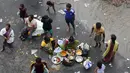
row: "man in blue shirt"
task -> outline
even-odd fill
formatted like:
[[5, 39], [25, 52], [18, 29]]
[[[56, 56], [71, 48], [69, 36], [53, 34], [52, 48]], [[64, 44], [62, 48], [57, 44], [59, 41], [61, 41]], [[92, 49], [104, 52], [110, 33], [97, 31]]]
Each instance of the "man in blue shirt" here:
[[75, 34], [75, 27], [74, 23], [75, 17], [75, 13], [74, 9], [71, 8], [71, 4], [69, 3], [67, 4], [66, 5], [66, 9], [64, 9], [65, 14], [66, 12], [65, 19], [68, 26], [68, 31], [70, 31], [70, 23], [72, 25], [74, 34]]

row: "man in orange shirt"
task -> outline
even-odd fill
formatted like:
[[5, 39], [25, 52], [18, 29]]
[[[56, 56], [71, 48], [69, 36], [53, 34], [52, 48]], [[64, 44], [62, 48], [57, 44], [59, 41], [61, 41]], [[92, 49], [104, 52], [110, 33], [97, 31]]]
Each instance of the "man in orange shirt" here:
[[[105, 38], [105, 33], [104, 26], [103, 28], [100, 22], [97, 22], [97, 23], [93, 25], [90, 37], [93, 33], [93, 31], [95, 35], [95, 39], [94, 39], [96, 43], [95, 47], [99, 47], [100, 49], [101, 45], [101, 39], [103, 43]], [[103, 39], [102, 37], [103, 35]]]

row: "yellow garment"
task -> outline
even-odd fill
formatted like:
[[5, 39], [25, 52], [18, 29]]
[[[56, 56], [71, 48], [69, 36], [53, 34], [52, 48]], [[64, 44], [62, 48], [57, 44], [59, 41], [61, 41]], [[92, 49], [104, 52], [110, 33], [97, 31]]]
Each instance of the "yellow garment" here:
[[41, 42], [41, 47], [49, 47], [51, 42], [55, 39], [51, 38], [50, 39], [50, 43], [46, 44], [44, 40]]
[[96, 28], [96, 24], [93, 25], [94, 31], [96, 34], [96, 35], [100, 35], [105, 32], [104, 27], [100, 26], [102, 27], [99, 29]]
[[[111, 40], [108, 41], [108, 46], [106, 50], [103, 55], [104, 58], [108, 53], [110, 49], [111, 45]], [[115, 43], [113, 51], [115, 54], [118, 49], [119, 44], [116, 40]]]

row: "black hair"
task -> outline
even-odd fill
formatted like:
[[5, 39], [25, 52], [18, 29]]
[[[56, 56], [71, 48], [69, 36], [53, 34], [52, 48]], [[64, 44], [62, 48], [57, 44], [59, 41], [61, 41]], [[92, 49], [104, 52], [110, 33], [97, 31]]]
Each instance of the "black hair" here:
[[46, 37], [45, 35], [44, 40], [46, 44], [50, 42], [50, 39], [47, 35]]
[[43, 15], [45, 16], [42, 16], [43, 21], [44, 19], [48, 19], [49, 18], [48, 15]]
[[10, 29], [11, 25], [10, 24], [6, 24], [6, 27], [7, 25]]
[[20, 4], [21, 7], [24, 8], [24, 4]]
[[114, 34], [112, 34], [111, 37], [112, 42], [115, 43], [116, 37], [116, 35]]
[[66, 6], [67, 8], [71, 8], [71, 4], [69, 3], [67, 3]]
[[96, 28], [99, 29], [101, 28], [101, 23], [99, 22], [96, 23]]
[[34, 17], [34, 15], [30, 15], [31, 19], [35, 18]]
[[97, 64], [97, 66], [100, 70], [102, 67], [102, 61], [98, 61]]
[[73, 36], [70, 36], [69, 41], [71, 43], [75, 41], [73, 40], [75, 40]]
[[36, 63], [41, 63], [41, 58], [37, 57], [39, 58], [36, 58]]
[[48, 5], [52, 5], [52, 2], [51, 1], [47, 1], [46, 5], [47, 4]]

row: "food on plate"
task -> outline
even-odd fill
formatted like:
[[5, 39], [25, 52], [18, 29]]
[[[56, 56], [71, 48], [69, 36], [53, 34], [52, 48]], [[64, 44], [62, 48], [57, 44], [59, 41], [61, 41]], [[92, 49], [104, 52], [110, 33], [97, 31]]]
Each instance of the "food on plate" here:
[[59, 57], [55, 57], [57, 58], [57, 62], [60, 62], [61, 61]]
[[76, 55], [82, 55], [82, 50], [78, 49], [77, 51], [76, 49]]
[[73, 60], [74, 58], [74, 56], [69, 56], [69, 60]]
[[66, 51], [62, 51], [60, 54], [62, 55], [60, 56], [66, 56], [67, 54], [67, 52]]

